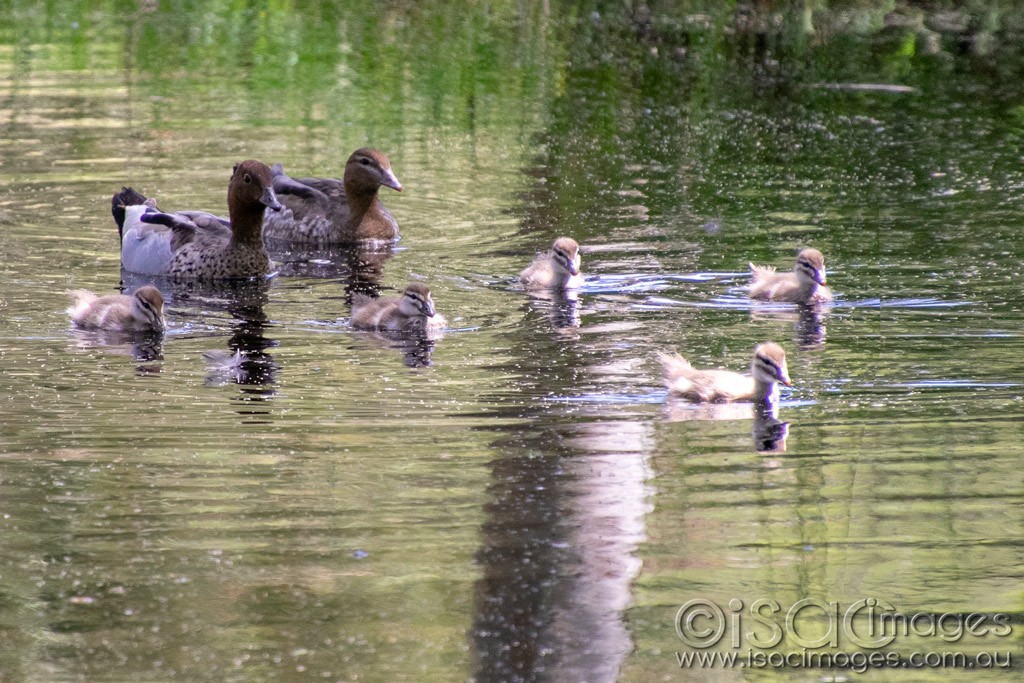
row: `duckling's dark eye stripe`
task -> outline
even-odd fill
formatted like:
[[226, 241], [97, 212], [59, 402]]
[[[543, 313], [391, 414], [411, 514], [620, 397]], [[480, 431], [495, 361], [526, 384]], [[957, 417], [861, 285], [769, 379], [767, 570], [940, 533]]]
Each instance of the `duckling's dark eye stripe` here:
[[780, 371], [779, 367], [773, 360], [769, 359], [762, 356], [757, 356], [758, 360], [773, 370], [774, 370], [777, 375]]
[[140, 298], [139, 301], [143, 308], [144, 309], [153, 314], [154, 317], [160, 317], [155, 307], [147, 301]]

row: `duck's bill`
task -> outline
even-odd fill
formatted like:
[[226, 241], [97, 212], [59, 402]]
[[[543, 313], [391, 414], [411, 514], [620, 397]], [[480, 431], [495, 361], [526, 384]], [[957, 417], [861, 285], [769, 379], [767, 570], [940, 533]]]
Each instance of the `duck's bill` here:
[[390, 169], [385, 169], [383, 174], [382, 185], [386, 186], [399, 192], [403, 191], [403, 186], [394, 174]]
[[282, 207], [273, 188], [269, 187], [265, 188], [260, 198], [260, 202], [264, 204], [268, 208], [274, 211], [280, 211]]

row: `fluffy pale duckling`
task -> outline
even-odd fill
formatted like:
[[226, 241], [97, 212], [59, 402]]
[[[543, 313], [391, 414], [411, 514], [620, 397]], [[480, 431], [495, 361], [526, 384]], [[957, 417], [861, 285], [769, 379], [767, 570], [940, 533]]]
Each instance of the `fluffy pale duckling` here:
[[351, 325], [358, 329], [396, 332], [401, 331], [435, 331], [443, 329], [447, 324], [445, 318], [436, 312], [429, 288], [422, 283], [409, 283], [401, 296], [373, 298], [361, 293], [353, 294]]
[[784, 350], [777, 344], [768, 341], [755, 347], [750, 376], [722, 369], [708, 370], [698, 370], [676, 352], [671, 353], [659, 352], [658, 359], [662, 365], [665, 381], [670, 393], [695, 401], [708, 402], [725, 402], [743, 400], [774, 402], [778, 396], [777, 382], [791, 387]]
[[120, 294], [101, 296], [86, 290], [75, 290], [67, 291], [72, 303], [67, 311], [75, 325], [81, 328], [123, 332], [154, 331], [162, 331], [166, 325], [163, 315], [164, 300], [160, 290], [153, 286], [147, 285], [138, 289], [131, 295]]
[[311, 178], [293, 179], [285, 174], [280, 164], [273, 165], [274, 187], [284, 207], [280, 213], [267, 214], [264, 220], [264, 235], [268, 240], [323, 244], [365, 241], [393, 241], [398, 239], [398, 222], [377, 197], [381, 186], [401, 192], [404, 188], [393, 172], [389, 159], [382, 151], [363, 147], [352, 154], [346, 164], [343, 180], [328, 178]]
[[230, 221], [206, 212], [190, 211], [164, 213], [155, 208], [154, 203], [130, 188], [125, 188], [112, 199], [112, 211], [122, 236], [121, 255], [122, 267], [131, 272], [150, 275], [166, 275], [184, 278], [240, 278], [266, 275], [270, 272], [271, 263], [264, 246], [262, 236], [263, 213], [268, 208], [277, 212], [281, 207], [274, 191], [270, 168], [258, 161], [248, 160], [235, 165], [227, 194]]
[[573, 238], [561, 237], [555, 240], [552, 248], [549, 252], [537, 254], [532, 263], [520, 273], [520, 279], [527, 288], [573, 288], [581, 286], [582, 278], [580, 267], [581, 261], [578, 244]]
[[750, 297], [754, 299], [796, 303], [811, 303], [831, 301], [832, 295], [826, 284], [826, 275], [823, 255], [817, 249], [804, 249], [798, 254], [793, 272], [777, 273], [774, 267], [750, 265], [752, 276], [750, 287]]

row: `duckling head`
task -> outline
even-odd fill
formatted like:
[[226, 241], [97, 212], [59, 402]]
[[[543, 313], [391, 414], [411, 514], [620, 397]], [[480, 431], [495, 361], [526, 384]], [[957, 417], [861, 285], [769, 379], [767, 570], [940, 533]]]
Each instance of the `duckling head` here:
[[401, 192], [404, 188], [393, 172], [389, 159], [383, 152], [370, 148], [361, 148], [353, 153], [347, 161], [345, 172], [345, 185], [367, 192], [375, 193], [381, 185]]
[[232, 178], [229, 184], [228, 197], [229, 208], [241, 209], [243, 212], [250, 211], [258, 205], [262, 205], [258, 209], [268, 208], [274, 211], [280, 211], [282, 207], [273, 189], [273, 176], [270, 168], [261, 162], [254, 160], [247, 160], [239, 163], [234, 166]]
[[811, 284], [826, 285], [826, 273], [824, 263], [824, 258], [821, 252], [815, 249], [803, 249], [798, 255], [794, 268], [797, 278], [802, 282], [806, 284]]
[[785, 352], [781, 346], [772, 342], [761, 343], [756, 347], [751, 367], [751, 373], [756, 382], [769, 385], [778, 382], [786, 386], [793, 386], [788, 371]]
[[165, 322], [163, 315], [164, 298], [159, 289], [151, 285], [145, 285], [134, 292], [132, 296], [131, 307], [132, 316], [136, 319], [145, 323], [154, 330], [164, 330]]
[[411, 283], [406, 288], [400, 301], [399, 306], [402, 313], [409, 317], [432, 317], [436, 314], [429, 287], [420, 283]]
[[576, 276], [580, 274], [581, 258], [579, 252], [579, 245], [574, 239], [566, 237], [560, 237], [554, 243], [552, 249], [552, 254], [555, 262], [559, 268], [572, 276]]

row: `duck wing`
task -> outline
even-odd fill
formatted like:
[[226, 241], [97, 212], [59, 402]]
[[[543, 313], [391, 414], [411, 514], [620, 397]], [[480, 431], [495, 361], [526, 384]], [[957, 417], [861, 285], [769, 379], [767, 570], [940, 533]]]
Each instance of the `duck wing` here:
[[230, 237], [231, 231], [231, 225], [229, 219], [206, 212], [198, 211], [183, 211], [177, 213], [186, 218], [199, 229], [214, 234], [222, 234]]
[[169, 245], [172, 252], [176, 251], [186, 244], [198, 239], [213, 241], [227, 241], [231, 239], [230, 221], [209, 213], [196, 211], [188, 211], [169, 213], [154, 211], [143, 213], [140, 219], [144, 224], [164, 226], [170, 230]]
[[299, 182], [329, 198], [332, 202], [346, 204], [346, 195], [343, 182], [341, 180], [330, 178], [302, 178]]
[[345, 203], [344, 185], [341, 180], [326, 178], [306, 178], [296, 179], [292, 178], [285, 173], [281, 164], [275, 164], [272, 168], [274, 190], [278, 195], [282, 195], [309, 200], [313, 202], [334, 203], [340, 202]]
[[389, 310], [396, 307], [395, 299], [388, 297], [375, 298], [361, 293], [353, 293], [350, 324], [356, 329], [367, 329], [371, 330], [378, 329]]

